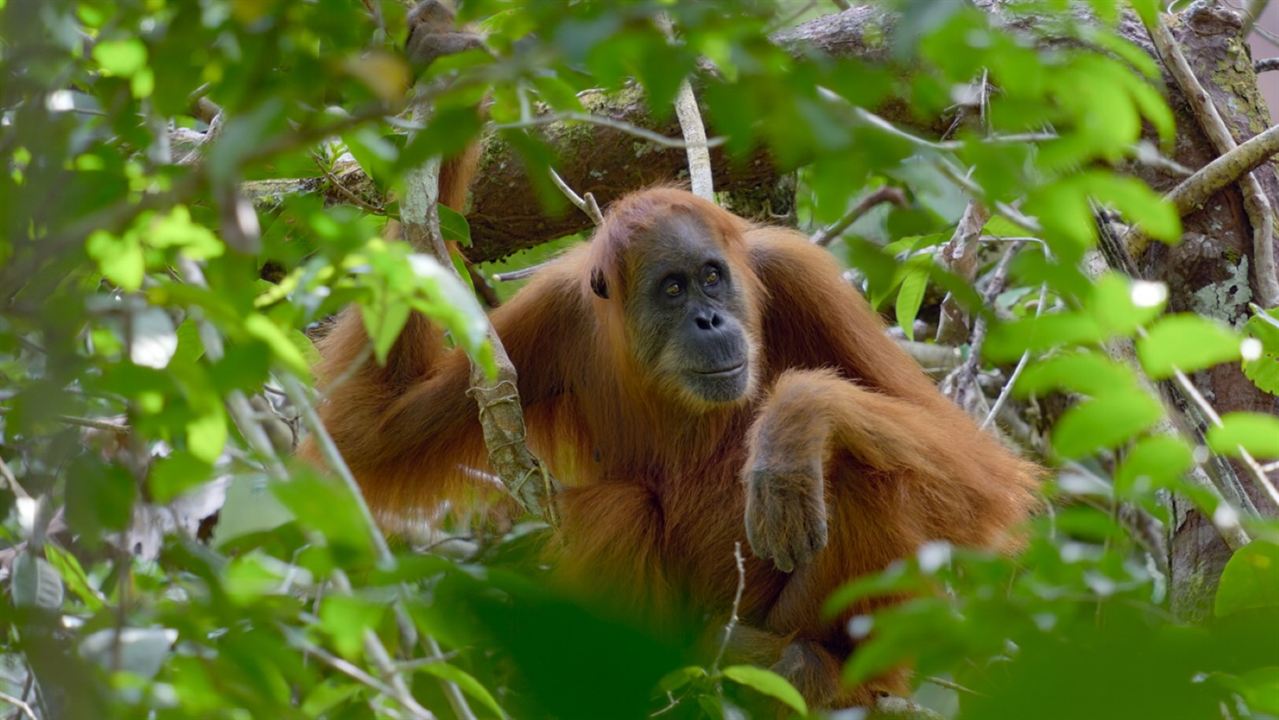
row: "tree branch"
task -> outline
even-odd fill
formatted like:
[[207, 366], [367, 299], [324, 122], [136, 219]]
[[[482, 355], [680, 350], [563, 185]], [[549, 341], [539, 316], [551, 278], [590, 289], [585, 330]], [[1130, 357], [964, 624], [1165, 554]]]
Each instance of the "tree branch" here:
[[[525, 442], [526, 432], [516, 381], [517, 373], [491, 323], [487, 332], [497, 370], [495, 377], [489, 378], [479, 363], [471, 362], [471, 392], [479, 407], [479, 417], [490, 464], [510, 493], [529, 513], [542, 516], [553, 526], [558, 523], [553, 500], [556, 484], [543, 464], [529, 450]], [[454, 268], [439, 228], [438, 210], [440, 158], [434, 156], [421, 165], [405, 173], [405, 194], [401, 201], [401, 219], [406, 239], [416, 248], [431, 255], [445, 268]], [[422, 115], [430, 111], [426, 106], [416, 105], [413, 114]]]
[[[1226, 155], [1237, 148], [1237, 143], [1211, 99], [1181, 51], [1180, 46], [1164, 21], [1162, 14], [1157, 14], [1147, 28], [1155, 47], [1165, 66], [1177, 82], [1206, 135], [1219, 154]], [[1279, 276], [1277, 272], [1273, 239], [1273, 210], [1260, 182], [1253, 173], [1249, 172], [1240, 179], [1245, 208], [1253, 229], [1253, 240], [1258, 294], [1267, 307], [1279, 306]]]
[[899, 187], [885, 186], [872, 191], [867, 194], [852, 207], [846, 214], [833, 224], [813, 234], [810, 239], [816, 245], [827, 246], [837, 238], [842, 235], [844, 231], [873, 208], [886, 201], [903, 208], [907, 203], [906, 195]]

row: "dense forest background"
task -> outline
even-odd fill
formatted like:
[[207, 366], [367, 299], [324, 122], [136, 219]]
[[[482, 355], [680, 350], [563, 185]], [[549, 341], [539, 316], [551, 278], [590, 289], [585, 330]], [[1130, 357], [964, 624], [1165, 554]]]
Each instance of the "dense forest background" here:
[[[589, 237], [596, 208], [655, 181], [712, 182], [720, 204], [748, 218], [797, 227], [828, 248], [891, 325], [891, 333], [981, 425], [1052, 470], [1024, 552], [1012, 559], [934, 543], [877, 576], [855, 579], [828, 601], [832, 613], [867, 595], [913, 597], [848, 626], [860, 645], [844, 671], [851, 684], [904, 662], [915, 665], [913, 698], [886, 698], [874, 712], [892, 716], [980, 718], [1279, 717], [1279, 280], [1276, 270], [1279, 134], [1257, 79], [1279, 65], [1255, 61], [1249, 49], [1272, 41], [1261, 16], [1268, 3], [1024, 0], [839, 2], [464, 0], [454, 53], [406, 51], [409, 6], [396, 0], [0, 0], [0, 718], [326, 717], [761, 717], [809, 713], [795, 690], [767, 670], [695, 656], [687, 646], [549, 589], [537, 549], [551, 531], [534, 512], [503, 533], [461, 512], [383, 535], [336, 452], [323, 471], [291, 458], [300, 436], [318, 435], [313, 339], [345, 304], [360, 303], [375, 357], [384, 357], [411, 311], [429, 314], [485, 371], [498, 370], [483, 309], [506, 300], [540, 262]], [[465, 215], [434, 205], [440, 160], [481, 142], [479, 174]]]

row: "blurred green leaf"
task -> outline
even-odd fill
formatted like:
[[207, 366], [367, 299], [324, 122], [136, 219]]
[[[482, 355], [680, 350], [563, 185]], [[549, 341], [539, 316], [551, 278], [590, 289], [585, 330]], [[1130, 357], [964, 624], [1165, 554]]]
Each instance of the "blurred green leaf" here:
[[75, 556], [63, 549], [53, 544], [45, 544], [44, 549], [46, 558], [51, 566], [55, 568], [61, 577], [66, 588], [70, 589], [90, 611], [95, 612], [104, 607], [103, 597], [92, 585], [81, 564]]
[[18, 607], [39, 608], [47, 610], [56, 610], [61, 607], [64, 595], [64, 586], [59, 573], [48, 561], [27, 551], [17, 554], [13, 561], [10, 589], [14, 605]]
[[310, 378], [310, 368], [306, 359], [287, 334], [264, 315], [253, 313], [244, 318], [244, 329], [248, 334], [269, 346], [275, 358], [290, 372], [303, 378]]
[[1261, 413], [1241, 412], [1224, 414], [1221, 419], [1223, 425], [1210, 428], [1207, 435], [1207, 442], [1214, 451], [1226, 455], [1237, 456], [1241, 447], [1255, 456], [1265, 458], [1279, 457], [1279, 418]]
[[365, 633], [371, 631], [376, 633], [377, 627], [386, 611], [385, 604], [354, 596], [333, 594], [325, 597], [320, 607], [319, 614], [322, 628], [333, 639], [334, 645], [340, 654], [349, 659], [358, 659], [363, 656]]
[[903, 271], [901, 282], [898, 292], [896, 303], [896, 315], [897, 321], [908, 339], [914, 340], [914, 322], [922, 302], [927, 286], [929, 277], [927, 267], [930, 262], [924, 257], [924, 266], [920, 268], [919, 263], [912, 264], [908, 263]]
[[93, 46], [92, 55], [105, 73], [125, 77], [133, 76], [144, 68], [147, 58], [146, 48], [139, 39], [134, 38], [123, 40], [105, 40], [97, 42]]
[[106, 278], [127, 291], [135, 291], [140, 288], [145, 270], [145, 261], [141, 244], [135, 235], [129, 234], [117, 238], [106, 232], [99, 230], [88, 236], [86, 248], [89, 256], [97, 261], [99, 269]]
[[722, 673], [728, 679], [768, 696], [779, 700], [801, 715], [808, 715], [807, 704], [799, 692], [784, 678], [770, 670], [748, 665], [734, 665], [723, 668]]
[[1111, 448], [1133, 439], [1140, 433], [1152, 427], [1163, 415], [1163, 408], [1156, 399], [1137, 389], [1115, 391], [1081, 403], [1067, 410], [1057, 422], [1052, 433], [1052, 444], [1058, 454], [1065, 459], [1079, 458], [1101, 449]]
[[1172, 376], [1177, 369], [1189, 373], [1238, 358], [1240, 353], [1240, 338], [1230, 330], [1205, 317], [1188, 314], [1177, 314], [1162, 318], [1150, 327], [1147, 335], [1138, 340], [1137, 352], [1143, 366], [1152, 377], [1160, 379]]
[[479, 702], [487, 709], [500, 718], [508, 717], [492, 694], [474, 677], [454, 665], [444, 662], [424, 664], [421, 668], [424, 672], [455, 684], [465, 693]]
[[1279, 544], [1265, 540], [1258, 539], [1242, 547], [1233, 554], [1223, 570], [1215, 598], [1214, 612], [1218, 616], [1224, 616], [1244, 610], [1265, 607], [1279, 607]]

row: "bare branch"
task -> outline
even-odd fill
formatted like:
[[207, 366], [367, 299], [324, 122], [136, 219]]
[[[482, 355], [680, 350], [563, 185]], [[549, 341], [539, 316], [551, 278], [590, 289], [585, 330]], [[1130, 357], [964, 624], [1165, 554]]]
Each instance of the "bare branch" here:
[[1213, 194], [1224, 188], [1269, 159], [1279, 151], [1279, 125], [1271, 127], [1221, 155], [1170, 190], [1166, 198], [1176, 206], [1180, 214], [1184, 216], [1201, 208]]
[[[991, 214], [984, 204], [974, 199], [968, 204], [950, 239], [939, 254], [940, 265], [971, 283], [977, 270], [977, 251], [980, 246], [980, 234]], [[967, 332], [967, 322], [966, 315], [951, 293], [947, 293], [942, 305], [936, 339], [939, 343], [951, 345], [959, 343]]]
[[[1223, 422], [1213, 406], [1207, 401], [1194, 384], [1181, 370], [1175, 368], [1174, 375], [1177, 384], [1185, 395], [1189, 398], [1212, 424], [1217, 427], [1223, 426]], [[1258, 462], [1247, 450], [1241, 446], [1238, 448], [1243, 463], [1258, 485], [1266, 494], [1276, 509], [1279, 509], [1279, 491]]]
[[812, 235], [811, 242], [818, 245], [827, 246], [842, 234], [849, 227], [873, 208], [884, 202], [890, 202], [900, 207], [904, 207], [907, 202], [905, 194], [899, 187], [885, 186], [870, 192], [860, 200], [842, 217], [836, 222]]
[[714, 194], [710, 155], [705, 129], [694, 93], [687, 78], [681, 84], [676, 99], [675, 106], [687, 148], [688, 161], [692, 193], [709, 201], [714, 201]]
[[1279, 57], [1270, 57], [1256, 60], [1254, 66], [1254, 72], [1257, 73], [1269, 72], [1270, 71], [1279, 70]]
[[[525, 442], [526, 432], [516, 381], [516, 370], [490, 323], [488, 337], [497, 370], [496, 376], [490, 379], [478, 363], [471, 363], [471, 393], [476, 400], [490, 464], [514, 498], [529, 512], [543, 517], [552, 525], [558, 524], [553, 501], [556, 484], [543, 464], [529, 450]], [[453, 267], [439, 227], [438, 209], [440, 159], [436, 157], [405, 173], [405, 194], [401, 201], [401, 217], [406, 238], [415, 248], [431, 254], [445, 269]], [[414, 121], [421, 121], [430, 108], [418, 103], [414, 108]]]
[[[689, 149], [690, 142], [668, 137], [631, 123], [602, 116], [579, 112], [568, 111], [552, 113], [514, 122], [493, 124], [496, 130], [513, 129], [524, 129], [552, 124], [564, 121], [583, 122], [608, 127], [648, 141], [660, 146], [675, 149]], [[714, 137], [705, 141], [705, 148], [717, 147], [727, 141], [725, 137]]]
[[739, 610], [745, 584], [745, 571], [744, 560], [741, 549], [741, 541], [736, 541], [734, 545], [734, 556], [736, 563], [738, 581], [729, 619], [725, 626], [723, 637], [715, 658], [711, 666], [711, 675], [717, 673], [721, 662], [729, 644], [733, 632], [739, 621]]
[[1240, 37], [1247, 38], [1264, 12], [1268, 4], [1269, 0], [1250, 0], [1244, 10], [1243, 24], [1241, 30]]
[[[1157, 15], [1147, 28], [1156, 49], [1164, 64], [1177, 82], [1206, 135], [1218, 152], [1224, 156], [1236, 149], [1238, 145], [1207, 92], [1197, 78], [1161, 15]], [[1259, 296], [1267, 307], [1279, 306], [1279, 275], [1277, 271], [1273, 241], [1273, 209], [1258, 178], [1250, 172], [1240, 175], [1245, 208], [1253, 229], [1254, 258]], [[1135, 251], [1139, 252], [1143, 244], [1134, 242]]]
[[602, 213], [592, 194], [588, 192], [583, 196], [579, 196], [562, 178], [553, 168], [548, 168], [552, 181], [565, 197], [576, 207], [589, 217], [596, 226], [601, 225], [603, 221]]
[[11, 705], [15, 707], [25, 716], [30, 720], [39, 720], [32, 707], [26, 702], [17, 697], [1, 692], [0, 693], [0, 701]]
[[[987, 428], [995, 419], [1007, 401], [1017, 380], [1029, 362], [1030, 352], [1026, 351], [1022, 355], [1014, 369], [980, 426], [981, 430]], [[1036, 317], [1041, 315], [1046, 301], [1047, 291], [1047, 284], [1042, 284], [1035, 313]]]

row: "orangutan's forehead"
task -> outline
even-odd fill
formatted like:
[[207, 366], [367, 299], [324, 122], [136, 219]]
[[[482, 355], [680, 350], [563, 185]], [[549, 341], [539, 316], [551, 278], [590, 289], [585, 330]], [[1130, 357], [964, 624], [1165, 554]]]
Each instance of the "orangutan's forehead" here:
[[657, 252], [665, 256], [682, 255], [704, 256], [712, 253], [717, 255], [721, 253], [720, 241], [712, 227], [696, 214], [677, 208], [661, 214], [633, 241], [636, 249], [646, 253]]

